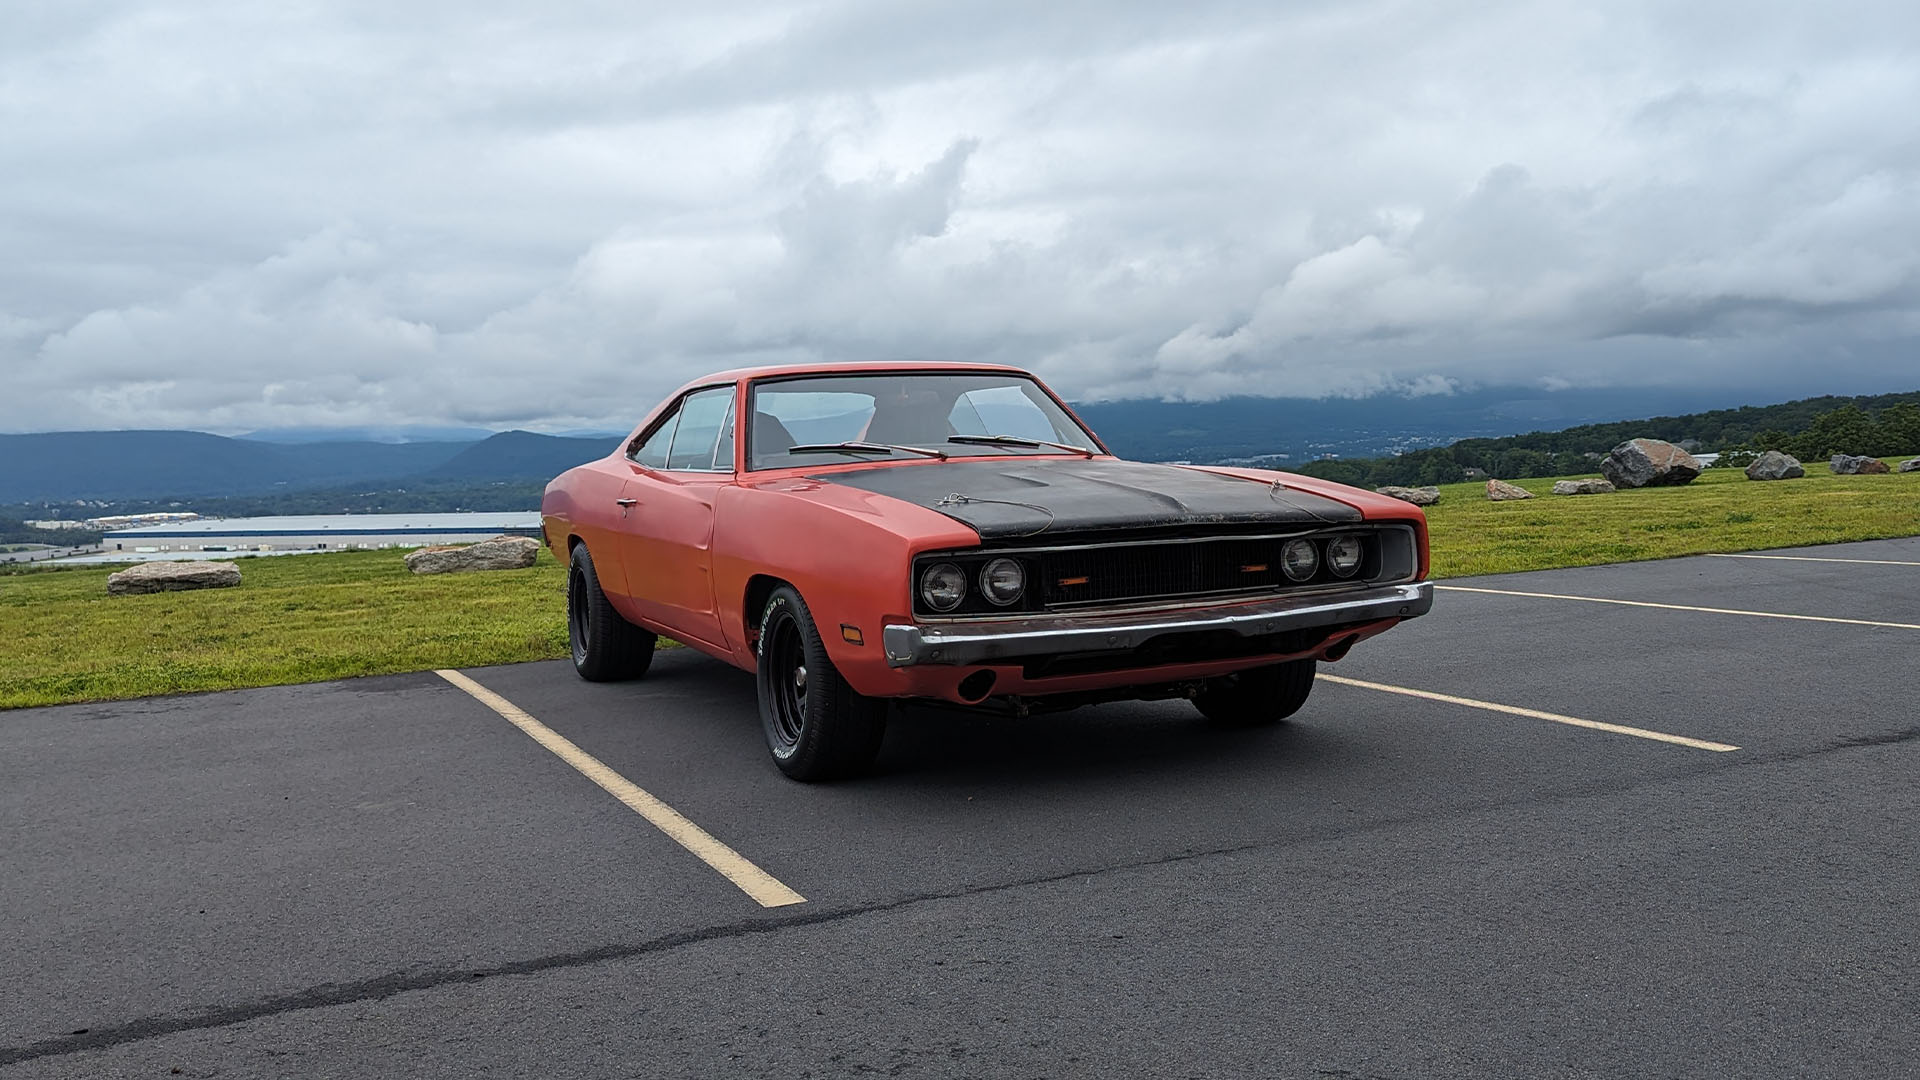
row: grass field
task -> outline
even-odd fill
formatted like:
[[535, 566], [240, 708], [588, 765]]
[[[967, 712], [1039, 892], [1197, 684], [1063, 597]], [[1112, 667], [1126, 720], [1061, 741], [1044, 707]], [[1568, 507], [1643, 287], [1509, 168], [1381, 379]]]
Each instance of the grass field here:
[[[304, 682], [358, 676], [564, 657], [564, 570], [545, 552], [530, 570], [418, 577], [406, 571], [399, 551], [262, 557], [240, 561], [245, 580], [240, 588], [108, 598], [103, 585], [110, 568], [47, 569], [0, 575], [0, 708]], [[1710, 470], [1690, 486], [1575, 497], [1552, 496], [1550, 479], [1520, 482], [1539, 497], [1521, 502], [1490, 503], [1480, 483], [1445, 486], [1440, 505], [1428, 509], [1437, 578], [1903, 536], [1920, 535], [1920, 473], [1833, 477], [1824, 465], [1810, 465], [1804, 480], [1751, 483], [1736, 469]]]
[[1544, 569], [1679, 556], [1920, 535], [1920, 473], [1833, 477], [1825, 464], [1808, 464], [1806, 478], [1756, 483], [1736, 469], [1710, 469], [1684, 487], [1642, 489], [1597, 496], [1551, 496], [1553, 478], [1514, 482], [1536, 494], [1533, 500], [1497, 503], [1486, 500], [1484, 482], [1443, 486], [1441, 504], [1427, 508], [1436, 578]]
[[235, 588], [109, 598], [103, 583], [112, 567], [46, 571], [0, 577], [0, 708], [326, 680], [354, 676], [515, 662], [565, 656], [564, 571], [544, 550], [534, 569], [416, 577], [405, 568], [400, 550], [255, 558], [240, 560], [244, 583]]

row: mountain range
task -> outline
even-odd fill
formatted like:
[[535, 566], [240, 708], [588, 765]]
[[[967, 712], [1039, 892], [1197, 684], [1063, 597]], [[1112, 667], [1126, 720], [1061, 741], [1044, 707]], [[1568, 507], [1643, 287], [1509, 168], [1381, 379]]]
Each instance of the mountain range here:
[[260, 494], [380, 484], [403, 480], [446, 481], [542, 480], [607, 452], [617, 439], [566, 438], [513, 430], [466, 442], [311, 442], [283, 444], [194, 432], [161, 430], [0, 435], [0, 503], [86, 500], [108, 501]]
[[[474, 429], [315, 429], [283, 429], [233, 437], [186, 431], [65, 432], [0, 435], [0, 504], [72, 500], [114, 501], [272, 494], [414, 482], [522, 483], [548, 480], [571, 466], [607, 453], [621, 435], [564, 436], [512, 430], [478, 437]], [[1320, 400], [1246, 397], [1209, 402], [1114, 401], [1076, 404], [1076, 411], [1121, 456], [1145, 460], [1211, 462], [1258, 458], [1286, 465], [1326, 457], [1386, 456], [1474, 437], [1487, 437], [1741, 404], [1736, 391], [1683, 393], [1640, 390], [1554, 391], [1509, 387], [1443, 395]]]

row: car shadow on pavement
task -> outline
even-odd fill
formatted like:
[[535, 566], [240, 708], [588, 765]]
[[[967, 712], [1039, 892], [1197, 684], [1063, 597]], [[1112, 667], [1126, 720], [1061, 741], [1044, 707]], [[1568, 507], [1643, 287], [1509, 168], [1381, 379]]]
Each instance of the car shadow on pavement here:
[[921, 703], [895, 707], [874, 777], [914, 777], [917, 782], [935, 778], [965, 782], [1016, 776], [1028, 782], [1056, 779], [1082, 783], [1104, 775], [1131, 776], [1152, 773], [1276, 772], [1292, 765], [1305, 767], [1324, 756], [1340, 738], [1332, 731], [1285, 723], [1258, 729], [1224, 730], [1208, 725], [1186, 702], [1104, 704], [1022, 718]]
[[[1310, 703], [1299, 717], [1264, 728], [1222, 729], [1210, 724], [1185, 700], [1108, 703], [1024, 717], [929, 702], [896, 703], [879, 757], [869, 774], [845, 783], [858, 788], [883, 787], [893, 780], [961, 786], [1017, 780], [1025, 786], [1098, 784], [1109, 779], [1123, 786], [1142, 778], [1177, 776], [1200, 780], [1246, 777], [1281, 783], [1289, 773], [1321, 773], [1358, 766], [1369, 755], [1364, 741], [1339, 723], [1337, 717]], [[633, 702], [622, 707], [646, 716], [644, 727], [656, 735], [668, 730], [671, 745], [698, 748], [695, 757], [740, 761], [765, 756], [753, 677], [690, 650], [663, 651], [644, 681], [580, 692]]]

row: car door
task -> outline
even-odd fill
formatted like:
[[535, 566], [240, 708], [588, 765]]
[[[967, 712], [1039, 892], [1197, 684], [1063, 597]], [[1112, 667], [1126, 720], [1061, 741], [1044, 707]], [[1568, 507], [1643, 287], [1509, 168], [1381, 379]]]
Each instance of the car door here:
[[736, 389], [732, 384], [695, 390], [684, 397], [675, 413], [629, 457], [630, 473], [619, 499], [624, 515], [620, 556], [628, 592], [643, 620], [678, 638], [691, 639], [723, 649], [728, 647], [717, 613], [712, 578], [712, 548], [715, 500], [719, 489], [734, 482], [734, 413]]

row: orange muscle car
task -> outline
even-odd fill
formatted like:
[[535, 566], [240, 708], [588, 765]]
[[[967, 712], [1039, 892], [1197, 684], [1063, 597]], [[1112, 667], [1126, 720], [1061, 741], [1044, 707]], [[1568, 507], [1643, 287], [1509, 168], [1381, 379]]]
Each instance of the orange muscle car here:
[[1019, 713], [1127, 698], [1184, 697], [1220, 725], [1270, 724], [1305, 704], [1319, 660], [1336, 661], [1357, 643], [1430, 609], [1427, 533], [1421, 510], [1394, 499], [1312, 478], [1253, 469], [1146, 464], [1117, 459], [1040, 380], [1014, 367], [893, 362], [794, 366], [721, 373], [690, 383], [654, 410], [608, 457], [569, 470], [547, 486], [542, 507], [547, 544], [569, 566], [568, 621], [574, 668], [589, 681], [642, 676], [662, 634], [756, 674], [763, 730], [776, 765], [794, 779], [819, 780], [860, 772], [878, 752], [890, 699], [925, 699]]

